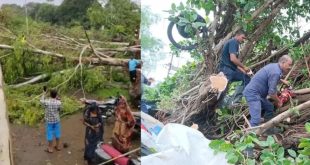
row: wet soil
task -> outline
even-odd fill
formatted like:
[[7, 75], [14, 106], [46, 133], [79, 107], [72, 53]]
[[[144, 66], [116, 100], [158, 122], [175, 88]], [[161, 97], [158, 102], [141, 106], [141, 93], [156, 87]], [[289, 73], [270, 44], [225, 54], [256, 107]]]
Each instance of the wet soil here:
[[[84, 137], [85, 127], [82, 122], [82, 112], [78, 112], [78, 113], [65, 117], [61, 119], [61, 127], [62, 135], [61, 140], [62, 144], [67, 143], [69, 147], [64, 148], [60, 151], [56, 151], [55, 149], [53, 153], [48, 153], [44, 151], [47, 147], [47, 143], [45, 137], [45, 132], [44, 123], [40, 123], [38, 127], [31, 127], [23, 125], [11, 124], [10, 128], [12, 143], [14, 164], [17, 165], [84, 165], [84, 161], [83, 157], [84, 151]], [[110, 118], [105, 125], [104, 139], [105, 143], [111, 142], [112, 130], [114, 125], [113, 118]], [[140, 146], [140, 140], [138, 134], [133, 140], [132, 150]], [[140, 153], [135, 153], [134, 157], [135, 156]]]

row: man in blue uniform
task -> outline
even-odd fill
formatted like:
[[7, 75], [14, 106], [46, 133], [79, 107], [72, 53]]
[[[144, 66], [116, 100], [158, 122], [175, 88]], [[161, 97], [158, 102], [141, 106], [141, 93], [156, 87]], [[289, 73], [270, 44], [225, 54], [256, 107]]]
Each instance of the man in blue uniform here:
[[274, 107], [271, 102], [267, 100], [267, 96], [270, 96], [271, 99], [274, 100], [274, 105], [277, 106], [278, 108], [282, 106], [282, 102], [279, 99], [277, 95], [277, 85], [279, 82], [282, 75], [288, 73], [292, 66], [293, 61], [291, 57], [287, 55], [284, 55], [279, 59], [278, 63], [272, 63], [267, 65], [258, 71], [254, 76], [246, 87], [243, 93], [249, 106], [250, 116], [251, 116], [250, 123], [252, 127], [259, 125], [261, 121], [261, 117], [262, 109], [264, 112], [264, 119], [269, 120], [273, 117], [273, 113]]
[[[249, 83], [250, 79], [250, 78], [247, 74], [250, 70], [249, 68], [242, 64], [238, 58], [239, 54], [239, 44], [243, 42], [246, 38], [246, 35], [244, 31], [240, 30], [241, 31], [237, 31], [234, 37], [226, 42], [224, 45], [221, 56], [219, 68], [219, 71], [224, 73], [230, 83], [238, 81], [242, 81], [242, 83], [236, 90], [233, 97], [232, 104], [240, 102], [242, 97], [242, 92], [245, 86]], [[222, 94], [225, 95], [226, 91]], [[227, 89], [226, 89], [227, 91], [228, 87], [227, 85]]]

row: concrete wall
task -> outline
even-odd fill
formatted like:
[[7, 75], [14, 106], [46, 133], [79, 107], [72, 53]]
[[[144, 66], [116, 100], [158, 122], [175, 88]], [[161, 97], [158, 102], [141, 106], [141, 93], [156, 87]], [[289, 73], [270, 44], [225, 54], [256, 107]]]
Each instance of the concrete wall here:
[[10, 146], [11, 146], [10, 138], [9, 125], [6, 106], [4, 93], [3, 88], [3, 78], [1, 66], [0, 64], [0, 165], [12, 165], [11, 158]]

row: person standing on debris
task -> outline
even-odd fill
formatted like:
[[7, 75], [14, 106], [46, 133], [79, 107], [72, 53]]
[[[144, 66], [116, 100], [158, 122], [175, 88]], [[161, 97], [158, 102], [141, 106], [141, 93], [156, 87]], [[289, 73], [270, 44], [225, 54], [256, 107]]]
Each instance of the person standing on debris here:
[[[246, 99], [249, 109], [251, 118], [250, 121], [251, 127], [257, 126], [261, 123], [261, 119], [262, 109], [264, 112], [264, 120], [270, 120], [273, 116], [274, 105], [266, 99], [268, 95], [273, 100], [276, 107], [281, 107], [283, 103], [279, 99], [277, 95], [277, 85], [279, 82], [282, 74], [287, 74], [291, 68], [293, 61], [291, 57], [287, 55], [283, 55], [279, 60], [278, 63], [272, 63], [267, 65], [258, 71], [254, 76], [246, 87], [243, 93]], [[287, 83], [286, 81], [282, 83]]]
[[134, 83], [136, 79], [137, 75], [136, 77], [136, 68], [139, 63], [136, 59], [132, 56], [130, 60], [128, 62], [128, 66], [130, 77], [131, 82]]
[[40, 100], [41, 104], [44, 106], [45, 110], [46, 131], [46, 136], [48, 143], [48, 147], [45, 151], [49, 153], [53, 153], [53, 139], [55, 135], [56, 140], [56, 144], [55, 148], [58, 152], [59, 151], [61, 150], [60, 145], [61, 129], [59, 112], [61, 107], [61, 102], [57, 96], [57, 91], [53, 89], [50, 92], [50, 94], [51, 98], [47, 99], [45, 99], [45, 95], [47, 90], [45, 86], [44, 89], [44, 91], [42, 96]]
[[[232, 39], [228, 40], [224, 45], [221, 56], [219, 68], [219, 71], [224, 73], [230, 83], [238, 81], [242, 81], [242, 84], [236, 90], [233, 96], [232, 104], [240, 102], [242, 97], [242, 92], [245, 86], [249, 83], [250, 79], [250, 77], [246, 74], [250, 72], [249, 68], [242, 64], [238, 58], [239, 54], [239, 45], [246, 39], [246, 35], [244, 31], [240, 30], [239, 30]], [[223, 96], [221, 97], [225, 97], [226, 91], [225, 91]], [[229, 86], [228, 85], [226, 90], [227, 90]]]

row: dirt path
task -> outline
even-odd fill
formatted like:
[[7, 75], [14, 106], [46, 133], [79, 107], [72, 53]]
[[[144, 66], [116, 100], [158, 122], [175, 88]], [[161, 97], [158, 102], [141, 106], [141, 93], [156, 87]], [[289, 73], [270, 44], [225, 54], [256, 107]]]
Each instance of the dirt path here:
[[[13, 149], [14, 161], [15, 165], [83, 165], [84, 163], [83, 157], [84, 149], [84, 136], [85, 128], [82, 122], [82, 113], [81, 112], [61, 119], [62, 131], [62, 137], [61, 141], [69, 144], [69, 148], [63, 148], [62, 151], [55, 151], [51, 154], [44, 152], [44, 149], [46, 149], [47, 143], [45, 137], [44, 124], [40, 124], [39, 128], [34, 128], [22, 125], [11, 124], [10, 128], [12, 136], [13, 144]], [[104, 142], [111, 142], [111, 135], [113, 127], [113, 122], [111, 121], [105, 125]], [[132, 149], [134, 149], [140, 145], [140, 139], [134, 139]]]

